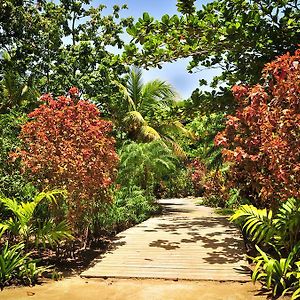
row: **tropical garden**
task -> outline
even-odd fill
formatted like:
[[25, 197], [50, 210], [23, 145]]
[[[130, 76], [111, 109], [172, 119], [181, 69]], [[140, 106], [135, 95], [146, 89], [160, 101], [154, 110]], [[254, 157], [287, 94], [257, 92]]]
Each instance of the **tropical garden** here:
[[[43, 273], [55, 278], [59, 275], [53, 266], [71, 258], [76, 260], [86, 250], [101, 245], [105, 239], [158, 213], [160, 208], [155, 199], [192, 196], [199, 197], [204, 205], [226, 209], [232, 213], [230, 220], [240, 226], [247, 244], [249, 258], [255, 265], [252, 276], [253, 281], [259, 281], [277, 297], [283, 294], [291, 295], [292, 299], [300, 298], [300, 11], [300, 3], [296, 0], [229, 0], [213, 1], [199, 8], [193, 0], [177, 0], [177, 15], [165, 15], [156, 21], [147, 11], [138, 19], [121, 17], [127, 6], [112, 6], [110, 14], [106, 13], [104, 4], [95, 6], [92, 0], [37, 1], [33, 0], [2, 0], [0, 6], [0, 288], [13, 284], [34, 284]], [[199, 87], [186, 99], [181, 99], [173, 86], [162, 80], [143, 81], [143, 70], [150, 68], [162, 68], [163, 64], [187, 57], [191, 59], [187, 72], [194, 72], [201, 68], [220, 68], [220, 73], [210, 84], [210, 89], [202, 89], [209, 84], [199, 77]], [[124, 40], [124, 33], [131, 38]]]

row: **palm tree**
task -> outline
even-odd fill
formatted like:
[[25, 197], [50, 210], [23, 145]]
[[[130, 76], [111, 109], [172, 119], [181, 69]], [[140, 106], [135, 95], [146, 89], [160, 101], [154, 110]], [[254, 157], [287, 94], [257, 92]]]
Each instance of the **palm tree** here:
[[148, 142], [161, 139], [168, 144], [172, 146], [176, 153], [182, 156], [183, 152], [180, 147], [176, 142], [176, 137], [179, 135], [191, 136], [189, 131], [177, 120], [172, 119], [166, 115], [170, 111], [172, 106], [176, 104], [176, 97], [177, 95], [173, 88], [169, 83], [157, 79], [144, 84], [142, 80], [142, 70], [133, 67], [127, 78], [127, 82], [125, 86], [118, 84], [123, 95], [126, 99], [127, 107], [127, 111], [121, 122], [125, 131], [126, 131], [131, 139], [137, 141]]
[[132, 69], [127, 78], [127, 82], [126, 87], [128, 91], [129, 97], [132, 99], [129, 102], [130, 109], [138, 111], [142, 114], [147, 114], [151, 110], [158, 107], [168, 107], [172, 105], [175, 101], [176, 94], [173, 88], [168, 82], [162, 81], [158, 79], [147, 82], [145, 85], [142, 80], [142, 70], [137, 68], [132, 68]]

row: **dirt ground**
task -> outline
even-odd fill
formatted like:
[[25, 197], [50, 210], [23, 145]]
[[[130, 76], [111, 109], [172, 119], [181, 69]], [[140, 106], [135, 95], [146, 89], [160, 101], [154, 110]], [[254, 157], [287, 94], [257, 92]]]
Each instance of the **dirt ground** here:
[[32, 287], [25, 287], [7, 288], [0, 292], [0, 300], [28, 300], [32, 299], [45, 300], [95, 300], [99, 299], [103, 300], [107, 299], [112, 300], [169, 300], [190, 300], [194, 299], [217, 300], [252, 300], [267, 299], [267, 295], [262, 295], [259, 290], [259, 286], [254, 286], [251, 282], [247, 283], [227, 282], [199, 281], [177, 281], [142, 279], [85, 279], [78, 276], [56, 281], [51, 281]]

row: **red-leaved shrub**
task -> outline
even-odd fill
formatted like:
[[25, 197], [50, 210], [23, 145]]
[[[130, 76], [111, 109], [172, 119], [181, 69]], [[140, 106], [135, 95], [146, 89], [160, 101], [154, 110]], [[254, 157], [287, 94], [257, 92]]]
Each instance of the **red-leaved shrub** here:
[[73, 87], [69, 92], [68, 96], [61, 96], [55, 99], [49, 94], [40, 97], [45, 103], [28, 115], [30, 119], [22, 128], [20, 136], [24, 146], [15, 156], [21, 157], [23, 169], [33, 177], [40, 188], [66, 188], [69, 193], [68, 202], [70, 220], [73, 224], [93, 209], [96, 200], [102, 195], [101, 201], [105, 201], [105, 192], [115, 179], [118, 157], [115, 151], [115, 141], [110, 135], [112, 124], [100, 118], [100, 113], [97, 107], [88, 101], [78, 99], [79, 91]]
[[201, 196], [203, 194], [204, 190], [204, 184], [206, 179], [207, 169], [205, 165], [200, 159], [197, 158], [192, 161], [193, 162], [189, 165], [189, 169], [191, 174], [191, 181], [192, 181], [195, 193], [197, 196]]
[[280, 200], [284, 200], [292, 196], [299, 198], [300, 194], [300, 49], [293, 56], [288, 53], [265, 65], [262, 77], [264, 85], [259, 84], [253, 87], [239, 86], [234, 86], [232, 90], [239, 107], [234, 116], [228, 116], [225, 130], [216, 136], [215, 143], [224, 147], [223, 152], [223, 158], [231, 163], [231, 168], [229, 185], [239, 187], [244, 195], [250, 199], [266, 206], [274, 204]]

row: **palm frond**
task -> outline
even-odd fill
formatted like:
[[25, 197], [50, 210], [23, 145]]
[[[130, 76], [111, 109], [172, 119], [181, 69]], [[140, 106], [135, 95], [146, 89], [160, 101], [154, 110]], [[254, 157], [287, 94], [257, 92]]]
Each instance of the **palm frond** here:
[[35, 196], [34, 201], [35, 202], [38, 204], [39, 203], [43, 200], [45, 199], [49, 201], [51, 204], [51, 202], [57, 204], [57, 197], [61, 197], [65, 198], [67, 196], [67, 192], [66, 190], [58, 189], [53, 189], [55, 190], [45, 191], [41, 192]]
[[28, 205], [24, 207], [21, 205], [26, 203], [19, 204], [16, 199], [13, 199], [0, 197], [0, 202], [2, 203], [6, 210], [8, 210], [12, 212], [17, 218], [21, 223], [26, 223], [31, 213], [33, 212], [35, 205]]
[[141, 99], [140, 108], [143, 112], [144, 111], [150, 108], [152, 105], [155, 110], [155, 106], [169, 107], [173, 104], [175, 103], [175, 96], [176, 94], [172, 86], [168, 83], [167, 82], [156, 79], [156, 80], [151, 81], [143, 85], [141, 93]]
[[290, 198], [283, 203], [282, 203], [277, 212], [276, 217], [274, 220], [274, 226], [278, 232], [283, 232], [286, 234], [280, 237], [280, 241], [287, 249], [287, 245], [292, 246], [299, 240], [300, 236], [300, 205], [299, 201], [294, 198]]
[[275, 235], [275, 229], [272, 222], [272, 211], [267, 212], [267, 209], [258, 209], [252, 205], [242, 205], [233, 215], [230, 219], [232, 221], [239, 221], [243, 223], [242, 227], [252, 240], [258, 243], [264, 240], [264, 242], [268, 242], [271, 237]]
[[45, 248], [47, 243], [52, 246], [56, 244], [57, 244], [63, 240], [69, 240], [73, 239], [70, 226], [66, 221], [61, 221], [61, 222], [57, 224], [52, 220], [48, 220], [48, 221], [42, 223], [38, 225], [38, 227], [36, 231], [36, 245], [42, 244]]
[[0, 226], [2, 228], [1, 231], [6, 230], [10, 230], [14, 235], [19, 235], [25, 240], [31, 235], [34, 229], [32, 223], [33, 225], [33, 218], [35, 210], [38, 205], [41, 201], [45, 199], [50, 202], [57, 203], [56, 198], [58, 196], [65, 196], [66, 192], [65, 190], [55, 190], [44, 192], [37, 194], [33, 200], [28, 202], [22, 202], [18, 203], [16, 199], [12, 199], [8, 198], [0, 197], [0, 203], [2, 203], [6, 209], [10, 211], [14, 216], [9, 219], [4, 221]]
[[0, 241], [2, 236], [5, 232], [5, 231], [9, 229], [9, 228], [8, 224], [4, 223], [0, 223]]
[[176, 157], [180, 158], [181, 159], [185, 159], [187, 156], [184, 150], [183, 149], [176, 141], [169, 137], [165, 136], [163, 136], [163, 140], [168, 147], [168, 148], [172, 149], [172, 150]]
[[193, 135], [192, 131], [188, 130], [180, 121], [176, 120], [169, 120], [167, 121], [166, 121], [161, 124], [160, 123], [159, 129], [166, 134], [170, 135], [170, 134], [174, 136], [175, 135], [184, 136], [189, 138], [194, 139], [194, 135]]
[[156, 140], [148, 143], [136, 143], [134, 142], [125, 146], [121, 153], [121, 158], [120, 169], [118, 178], [118, 182], [127, 186], [132, 183], [145, 189], [147, 188], [145, 185], [151, 186], [153, 183], [174, 170], [176, 169], [177, 159], [172, 153], [166, 145], [160, 140]]
[[[300, 206], [299, 201], [298, 201], [294, 198], [290, 198], [280, 206], [276, 215], [276, 219], [278, 219], [278, 221], [275, 226], [279, 229], [284, 230], [282, 226], [286, 227], [286, 223], [287, 224], [290, 230], [295, 231], [295, 229], [299, 228], [300, 230]], [[288, 225], [286, 221], [286, 220], [289, 220]]]
[[138, 110], [141, 101], [142, 91], [143, 86], [142, 77], [142, 70], [139, 68], [133, 67], [128, 77], [127, 84], [126, 86], [128, 90], [128, 93], [135, 104], [135, 105]]
[[127, 102], [130, 111], [131, 110], [136, 110], [136, 106], [128, 90], [124, 85], [117, 81], [113, 81], [114, 84], [119, 88], [120, 92], [124, 97], [124, 98]]

